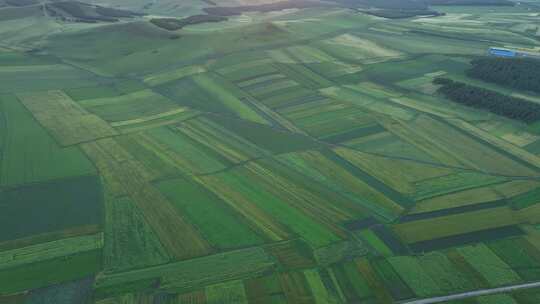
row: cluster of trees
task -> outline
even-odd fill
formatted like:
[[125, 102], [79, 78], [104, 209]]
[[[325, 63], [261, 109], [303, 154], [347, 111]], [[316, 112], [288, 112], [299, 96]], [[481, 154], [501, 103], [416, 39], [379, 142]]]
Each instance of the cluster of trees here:
[[517, 98], [501, 94], [493, 91], [444, 78], [436, 78], [433, 83], [442, 86], [438, 89], [438, 93], [442, 94], [452, 101], [479, 109], [484, 109], [496, 114], [521, 121], [527, 123], [532, 123], [540, 120], [540, 104]]
[[155, 18], [150, 20], [150, 22], [157, 26], [166, 30], [173, 31], [179, 30], [185, 26], [190, 25], [209, 22], [217, 22], [226, 21], [227, 19], [226, 17], [210, 15], [196, 15], [181, 19], [171, 18]]
[[486, 81], [513, 88], [518, 89], [537, 92], [540, 93], [540, 60], [529, 58], [508, 58], [487, 57], [476, 59], [471, 62], [472, 66], [473, 67], [466, 72], [468, 76]]

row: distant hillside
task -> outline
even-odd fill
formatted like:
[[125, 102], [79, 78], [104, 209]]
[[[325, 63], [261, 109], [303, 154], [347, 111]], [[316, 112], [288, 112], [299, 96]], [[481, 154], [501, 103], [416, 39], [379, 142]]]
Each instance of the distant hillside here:
[[414, 11], [423, 10], [427, 10], [428, 8], [427, 4], [422, 0], [380, 0], [382, 1], [374, 0], [333, 0], [333, 2], [339, 3], [345, 6], [353, 8], [372, 8], [390, 10], [416, 10]]
[[201, 23], [226, 21], [227, 19], [226, 17], [210, 15], [195, 15], [185, 18], [181, 19], [171, 18], [154, 18], [150, 20], [151, 23], [157, 26], [166, 30], [173, 31], [178, 30], [188, 25], [200, 24]]
[[214, 6], [203, 9], [205, 12], [211, 15], [222, 16], [231, 16], [253, 11], [264, 12], [274, 11], [297, 8], [299, 9], [313, 7], [343, 7], [357, 9], [363, 12], [374, 15], [387, 18], [403, 18], [412, 17], [420, 15], [438, 15], [438, 13], [429, 9], [428, 5], [422, 0], [385, 0], [381, 1], [371, 0], [342, 0], [324, 1], [304, 0], [292, 1], [293, 0], [257, 5], [249, 5], [232, 7], [220, 6]]
[[0, 7], [3, 6], [14, 6], [19, 7], [33, 5], [37, 4], [40, 2], [37, 0], [2, 0], [4, 1], [0, 1]]
[[257, 5], [251, 5], [230, 7], [218, 6], [209, 7], [204, 9], [205, 12], [211, 15], [222, 16], [228, 16], [239, 15], [245, 12], [255, 12], [253, 11], [264, 12], [277, 11], [281, 10], [297, 8], [299, 9], [304, 8], [315, 7], [336, 6], [332, 4], [327, 2], [314, 1], [310, 0], [296, 0], [294, 1], [284, 1], [272, 3]]
[[346, 7], [358, 9], [365, 13], [380, 17], [393, 19], [408, 18], [418, 16], [436, 16], [440, 15], [437, 11], [431, 10], [425, 1], [421, 0], [385, 0], [381, 1], [371, 0], [333, 0], [336, 2]]
[[431, 5], [474, 5], [479, 6], [477, 5], [483, 6], [481, 5], [490, 6], [514, 6], [515, 4], [514, 2], [507, 0], [428, 0], [427, 3]]
[[141, 15], [130, 11], [93, 5], [77, 1], [60, 1], [62, 2], [45, 3], [45, 9], [50, 16], [57, 17], [58, 19], [79, 22], [115, 22], [119, 20], [119, 18], [130, 18]]

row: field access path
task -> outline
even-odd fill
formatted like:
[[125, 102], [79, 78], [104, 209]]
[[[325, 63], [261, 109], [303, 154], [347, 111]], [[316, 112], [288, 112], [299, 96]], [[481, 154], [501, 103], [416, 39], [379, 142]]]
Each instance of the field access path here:
[[538, 282], [534, 282], [501, 287], [489, 289], [484, 289], [455, 294], [430, 298], [402, 302], [399, 304], [427, 304], [440, 303], [454, 300], [458, 300], [472, 297], [483, 296], [513, 291], [525, 289], [536, 288], [540, 288], [540, 281]]

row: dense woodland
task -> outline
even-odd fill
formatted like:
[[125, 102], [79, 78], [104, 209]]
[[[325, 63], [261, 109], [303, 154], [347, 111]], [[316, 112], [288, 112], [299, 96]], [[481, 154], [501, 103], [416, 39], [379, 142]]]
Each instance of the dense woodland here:
[[468, 85], [464, 83], [445, 78], [436, 78], [433, 83], [442, 86], [438, 89], [438, 93], [442, 94], [451, 100], [458, 103], [480, 109], [484, 109], [496, 114], [521, 121], [527, 123], [532, 123], [540, 120], [540, 105], [526, 100], [505, 95], [479, 87]]
[[540, 93], [540, 60], [528, 58], [503, 58], [487, 57], [474, 60], [471, 62], [472, 68], [467, 71], [467, 76], [517, 89], [538, 92]]

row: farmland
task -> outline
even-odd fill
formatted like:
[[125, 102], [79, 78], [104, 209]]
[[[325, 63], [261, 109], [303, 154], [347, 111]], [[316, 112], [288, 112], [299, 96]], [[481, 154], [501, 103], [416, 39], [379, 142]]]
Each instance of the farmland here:
[[[383, 1], [169, 0], [25, 1], [0, 0], [0, 304], [38, 303], [129, 304], [143, 303], [184, 304], [343, 304], [352, 303], [392, 304], [540, 281], [540, 123], [535, 117], [539, 101], [537, 59], [492, 58], [487, 52], [491, 46], [533, 54], [540, 53], [539, 1], [480, 1]], [[540, 303], [538, 287], [469, 298], [448, 303]]]

